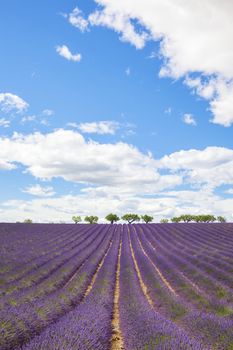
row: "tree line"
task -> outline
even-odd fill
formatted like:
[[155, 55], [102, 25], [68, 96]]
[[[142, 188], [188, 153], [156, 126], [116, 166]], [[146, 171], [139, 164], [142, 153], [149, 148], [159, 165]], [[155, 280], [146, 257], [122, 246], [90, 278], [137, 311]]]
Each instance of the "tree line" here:
[[[172, 219], [165, 218], [160, 220], [160, 223], [170, 223], [168, 222], [177, 223], [183, 222], [186, 223], [192, 222], [201, 223], [210, 223], [217, 222], [222, 223], [226, 222], [226, 218], [222, 216], [215, 216], [210, 214], [202, 215], [196, 215], [186, 214], [180, 216], [170, 218]], [[120, 218], [117, 214], [109, 213], [105, 218], [109, 223], [113, 224], [121, 220], [125, 221], [129, 224], [136, 222], [142, 221], [147, 224], [153, 221], [154, 217], [150, 215], [144, 214], [146, 215], [141, 215], [130, 213], [125, 214]], [[97, 224], [100, 217], [91, 215], [84, 217], [84, 221], [90, 224]], [[76, 215], [71, 218], [75, 224], [82, 222], [81, 216]], [[25, 219], [23, 223], [33, 223], [32, 219]]]
[[182, 215], [178, 217], [173, 217], [171, 220], [171, 222], [175, 223], [184, 222], [188, 223], [191, 222], [201, 223], [199, 222], [206, 223], [210, 223], [218, 221], [218, 222], [222, 223], [226, 222], [226, 218], [222, 216], [218, 216], [216, 217], [213, 215], [208, 214], [206, 215], [197, 215], [185, 214], [187, 215]]
[[[187, 223], [192, 222], [201, 223], [208, 223], [217, 222], [215, 221], [222, 223], [226, 222], [226, 218], [222, 216], [218, 216], [216, 217], [213, 215], [208, 214], [206, 215], [196, 215], [186, 214], [178, 217], [174, 217], [170, 219], [165, 218], [160, 220], [160, 223], [170, 223], [168, 222], [176, 223], [183, 222]], [[139, 216], [138, 214], [128, 213], [124, 215], [120, 218], [117, 214], [109, 213], [105, 218], [106, 220], [112, 224], [116, 223], [117, 222], [122, 219], [122, 220], [128, 222], [126, 223], [131, 224], [134, 222], [138, 222], [141, 220], [147, 224], [153, 221], [154, 217], [146, 214], [144, 215]], [[84, 221], [90, 224], [97, 224], [99, 219], [97, 216], [85, 216]], [[72, 219], [76, 224], [82, 221], [82, 220], [81, 216], [73, 216]]]
[[[126, 221], [130, 224], [132, 224], [134, 222], [138, 222], [141, 220], [142, 220], [146, 223], [152, 222], [154, 218], [151, 216], [146, 214], [144, 215], [139, 216], [138, 214], [134, 214], [130, 213], [124, 215], [120, 218], [117, 214], [110, 213], [104, 218], [112, 224], [116, 223], [117, 222], [122, 219], [122, 220]], [[90, 224], [97, 224], [99, 219], [97, 216], [86, 216], [84, 219], [84, 221]], [[76, 224], [82, 221], [82, 220], [81, 216], [73, 216], [72, 219]]]

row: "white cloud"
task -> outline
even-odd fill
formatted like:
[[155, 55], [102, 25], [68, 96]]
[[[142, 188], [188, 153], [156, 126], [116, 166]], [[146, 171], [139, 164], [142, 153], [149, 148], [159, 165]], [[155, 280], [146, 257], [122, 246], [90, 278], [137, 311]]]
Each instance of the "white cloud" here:
[[226, 190], [225, 193], [230, 194], [232, 194], [233, 196], [233, 188]]
[[23, 123], [31, 122], [35, 121], [37, 117], [34, 115], [28, 115], [30, 116], [26, 116], [22, 117], [21, 122], [21, 123], [25, 124]]
[[23, 112], [28, 109], [29, 106], [27, 102], [26, 102], [20, 97], [14, 94], [10, 93], [0, 93], [0, 108], [3, 112], [8, 113], [14, 111], [12, 112], [16, 112], [20, 113]]
[[54, 115], [54, 111], [50, 109], [45, 109], [42, 111], [42, 115], [49, 117], [50, 116]]
[[63, 46], [57, 46], [56, 49], [57, 53], [62, 57], [63, 57], [68, 60], [75, 62], [80, 62], [82, 58], [81, 54], [72, 54], [68, 47], [65, 45], [61, 45]]
[[9, 165], [18, 163], [24, 165], [27, 171], [37, 178], [46, 179], [50, 179], [58, 177], [74, 182], [94, 185], [100, 187], [115, 187], [124, 188], [124, 192], [135, 191], [142, 193], [155, 192], [160, 189], [169, 188], [181, 183], [181, 178], [177, 175], [166, 175], [160, 176], [156, 168], [152, 157], [142, 153], [134, 147], [125, 143], [119, 142], [115, 144], [102, 144], [91, 141], [86, 141], [80, 133], [69, 130], [65, 130], [61, 129], [47, 134], [35, 133], [24, 136], [16, 133], [10, 138], [0, 138], [0, 159]]
[[212, 121], [217, 124], [228, 126], [233, 123], [233, 113], [232, 109], [233, 91], [232, 85], [233, 73], [233, 67], [232, 63], [233, 57], [233, 28], [232, 24], [233, 2], [228, 0], [219, 1], [215, 0], [207, 0], [203, 3], [193, 0], [189, 1], [183, 0], [169, 0], [165, 1], [155, 0], [112, 0], [95, 0], [98, 6], [96, 10], [87, 17], [91, 25], [105, 26], [119, 33], [122, 40], [131, 43], [137, 48], [143, 48], [148, 40], [158, 41], [160, 46], [159, 54], [162, 61], [160, 76], [168, 76], [174, 78], [185, 78], [194, 72], [199, 80], [204, 77], [211, 80], [215, 78], [219, 79], [226, 85], [217, 89], [217, 94], [213, 98], [210, 85], [201, 91], [201, 96], [210, 100], [210, 109], [213, 115]]
[[75, 27], [79, 29], [82, 32], [84, 32], [88, 30], [89, 22], [83, 17], [82, 12], [77, 6], [68, 16], [68, 19], [70, 23], [71, 24]]
[[81, 123], [76, 126], [81, 132], [90, 134], [92, 133], [104, 135], [102, 134], [109, 134], [114, 135], [117, 129], [119, 129], [120, 125], [118, 122], [112, 121], [100, 121], [98, 122]]
[[176, 152], [164, 157], [158, 161], [158, 167], [165, 168], [172, 170], [174, 174], [176, 173], [181, 175], [185, 178], [185, 182], [197, 186], [204, 186], [213, 189], [221, 185], [229, 185], [233, 184], [233, 150], [221, 147], [208, 147], [203, 150], [194, 150], [196, 149]]
[[0, 118], [0, 127], [2, 127], [6, 128], [10, 126], [10, 121], [4, 118]]
[[12, 170], [16, 168], [16, 166], [14, 164], [10, 163], [6, 160], [2, 159], [0, 159], [0, 170]]
[[[148, 212], [154, 215], [158, 220], [162, 217], [175, 215], [187, 212], [209, 212], [219, 215], [224, 215], [230, 218], [232, 214], [233, 198], [225, 199], [214, 194], [215, 188], [222, 185], [233, 186], [233, 150], [219, 147], [209, 147], [203, 150], [189, 150], [176, 152], [156, 160], [151, 154], [144, 154], [134, 147], [126, 143], [120, 142], [114, 144], [110, 143], [105, 144], [91, 141], [86, 141], [80, 133], [70, 130], [61, 129], [47, 134], [36, 133], [27, 135], [23, 135], [16, 133], [11, 137], [0, 138], [0, 168], [9, 170], [20, 164], [28, 172], [37, 178], [50, 180], [54, 178], [61, 178], [67, 181], [81, 184], [82, 188], [78, 195], [71, 195], [49, 198], [48, 194], [54, 192], [52, 188], [30, 186], [25, 190], [35, 195], [45, 194], [46, 198], [27, 200], [11, 200], [0, 204], [0, 220], [21, 220], [27, 217], [31, 217], [35, 220], [65, 220], [70, 221], [71, 216], [76, 213], [83, 215], [94, 213], [103, 218], [109, 211], [114, 211], [120, 214], [130, 210], [140, 213]], [[177, 189], [184, 184], [187, 190]]]
[[210, 109], [212, 112], [214, 117], [211, 121], [216, 124], [220, 124], [226, 127], [232, 126], [233, 122], [233, 79], [230, 83], [224, 82], [220, 84], [218, 84], [216, 97], [211, 100], [210, 105]]
[[23, 190], [22, 191], [22, 192], [30, 194], [34, 196], [43, 197], [50, 197], [54, 195], [55, 193], [53, 189], [54, 188], [50, 186], [46, 187], [42, 187], [41, 185], [37, 184], [28, 187]]
[[229, 128], [233, 122], [233, 79], [228, 81], [228, 80], [218, 77], [219, 78], [214, 77], [209, 79], [204, 79], [198, 78], [192, 79], [188, 76], [184, 82], [190, 87], [195, 90], [198, 95], [210, 101], [210, 106], [209, 108], [213, 115], [213, 117], [210, 121], [213, 123], [222, 125]]
[[75, 213], [83, 217], [90, 214], [98, 215], [103, 221], [107, 213], [111, 212], [115, 212], [120, 216], [129, 210], [140, 214], [147, 213], [153, 215], [157, 222], [164, 217], [170, 218], [173, 216], [188, 213], [196, 214], [207, 213], [226, 216], [230, 220], [232, 220], [233, 199], [223, 199], [209, 192], [200, 190], [202, 191], [178, 191], [164, 192], [162, 197], [159, 198], [141, 197], [135, 194], [125, 195], [108, 192], [108, 193], [103, 192], [93, 193], [89, 191], [76, 195], [68, 195], [50, 198], [38, 198], [31, 200], [8, 200], [0, 204], [0, 221], [12, 221], [12, 217], [16, 221], [30, 217], [35, 221], [43, 222], [48, 221], [52, 221], [56, 222], [63, 221], [71, 222], [71, 218]]
[[196, 125], [196, 121], [194, 117], [193, 116], [193, 115], [187, 113], [185, 114], [184, 114], [183, 118], [183, 122], [189, 125], [197, 126]]
[[89, 23], [93, 26], [104, 26], [111, 29], [115, 30], [116, 32], [120, 34], [120, 39], [124, 42], [128, 42], [134, 45], [138, 49], [142, 49], [145, 45], [146, 41], [149, 40], [149, 35], [145, 30], [141, 30], [137, 31], [135, 26], [132, 22], [130, 16], [121, 12], [116, 12], [115, 9], [110, 6], [102, 10], [97, 10], [89, 16]]

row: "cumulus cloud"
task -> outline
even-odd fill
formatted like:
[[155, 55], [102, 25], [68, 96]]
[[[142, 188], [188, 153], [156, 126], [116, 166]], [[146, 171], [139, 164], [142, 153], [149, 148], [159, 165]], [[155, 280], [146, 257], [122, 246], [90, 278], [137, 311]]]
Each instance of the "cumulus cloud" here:
[[0, 170], [11, 170], [16, 168], [16, 166], [14, 164], [10, 163], [6, 160], [2, 159], [0, 159]]
[[[36, 178], [50, 180], [54, 178], [59, 178], [72, 183], [78, 183], [82, 186], [78, 195], [54, 196], [50, 198], [54, 191], [51, 187], [31, 186], [27, 187], [25, 191], [42, 198], [30, 200], [12, 200], [0, 203], [0, 218], [20, 220], [29, 216], [36, 220], [65, 220], [69, 221], [72, 215], [76, 213], [83, 215], [92, 212], [102, 217], [111, 210], [120, 214], [126, 211], [130, 210], [140, 213], [147, 212], [153, 214], [157, 218], [179, 214], [186, 212], [209, 212], [230, 218], [233, 199], [229, 198], [224, 198], [215, 194], [215, 189], [222, 185], [233, 186], [233, 150], [219, 147], [211, 147], [201, 150], [192, 149], [176, 152], [158, 159], [154, 159], [151, 153], [146, 154], [141, 152], [135, 147], [124, 142], [112, 143], [99, 143], [91, 140], [87, 141], [78, 131], [60, 129], [47, 134], [37, 133], [26, 135], [16, 133], [11, 137], [0, 137], [0, 169], [9, 170], [15, 168], [18, 164], [23, 166], [24, 171], [28, 172]], [[21, 209], [19, 214], [18, 209], [19, 205]], [[183, 189], [183, 184], [187, 190]]]
[[185, 182], [197, 186], [203, 186], [212, 189], [222, 185], [229, 185], [233, 184], [233, 150], [221, 147], [208, 147], [203, 150], [195, 150], [195, 149], [184, 151], [179, 151], [163, 157], [158, 162], [159, 167], [172, 170], [174, 174], [177, 173], [181, 174], [185, 178]]
[[32, 185], [22, 190], [22, 192], [27, 193], [34, 196], [43, 197], [50, 197], [54, 195], [55, 193], [53, 189], [54, 188], [50, 186], [46, 187], [42, 187], [41, 185], [37, 184], [36, 185]]
[[189, 125], [196, 126], [196, 121], [192, 114], [185, 113], [187, 114], [184, 114], [183, 118], [183, 122]]
[[216, 214], [225, 216], [230, 220], [232, 216], [233, 199], [224, 199], [210, 192], [203, 190], [198, 191], [176, 191], [164, 192], [162, 197], [143, 197], [133, 194], [126, 196], [109, 192], [105, 197], [101, 192], [97, 193], [82, 193], [78, 195], [69, 195], [54, 197], [38, 198], [30, 200], [10, 200], [0, 203], [0, 221], [4, 221], [21, 220], [29, 217], [38, 222], [52, 221], [56, 222], [63, 221], [71, 222], [71, 217], [77, 213], [83, 217], [92, 213], [99, 216], [103, 222], [105, 215], [111, 211], [116, 213], [120, 216], [127, 211], [132, 211], [140, 214], [145, 213], [152, 214], [157, 222], [162, 218], [166, 217], [170, 218], [173, 216], [185, 213], [199, 214], [204, 213]]
[[230, 126], [233, 122], [233, 112], [232, 108], [233, 92], [232, 84], [233, 74], [233, 67], [232, 63], [233, 55], [233, 28], [232, 24], [233, 2], [226, 0], [220, 2], [216, 0], [207, 0], [203, 3], [195, 1], [175, 0], [162, 1], [158, 0], [147, 0], [143, 1], [137, 0], [95, 0], [98, 6], [96, 10], [88, 16], [87, 21], [93, 26], [103, 26], [119, 33], [121, 40], [129, 42], [137, 48], [143, 48], [147, 40], [153, 40], [159, 43], [160, 48], [158, 53], [161, 61], [160, 77], [185, 78], [194, 73], [201, 81], [203, 77], [211, 80], [215, 78], [222, 81], [223, 85], [217, 87], [215, 97], [211, 94], [211, 86], [195, 90], [202, 90], [201, 97], [210, 100], [210, 110], [213, 115], [212, 122], [225, 126]]
[[14, 164], [19, 163], [25, 166], [28, 172], [37, 178], [48, 179], [59, 177], [69, 181], [98, 186], [115, 186], [128, 188], [132, 191], [147, 192], [174, 186], [181, 183], [181, 178], [177, 175], [166, 175], [160, 176], [155, 167], [153, 158], [149, 155], [143, 154], [136, 148], [123, 142], [119, 142], [115, 144], [105, 144], [92, 141], [86, 141], [80, 133], [74, 131], [61, 129], [47, 134], [36, 133], [27, 135], [23, 135], [16, 133], [10, 138], [0, 138], [0, 158], [8, 164]]
[[61, 45], [63, 46], [57, 46], [56, 49], [57, 53], [62, 57], [63, 57], [68, 60], [71, 61], [76, 62], [80, 62], [82, 58], [81, 54], [77, 53], [79, 54], [72, 54], [68, 47], [65, 45]]
[[4, 112], [5, 113], [14, 112], [19, 113], [23, 112], [28, 109], [29, 105], [29, 104], [20, 97], [14, 94], [10, 93], [6, 92], [8, 93], [0, 93], [0, 110]]

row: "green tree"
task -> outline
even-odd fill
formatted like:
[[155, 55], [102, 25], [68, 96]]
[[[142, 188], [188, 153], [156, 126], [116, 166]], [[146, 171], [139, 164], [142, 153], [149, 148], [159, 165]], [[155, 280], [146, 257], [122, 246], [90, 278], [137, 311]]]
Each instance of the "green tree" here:
[[81, 216], [73, 216], [72, 219], [74, 222], [76, 224], [82, 221]]
[[225, 223], [226, 222], [226, 218], [222, 216], [217, 216], [217, 221], [221, 223]]
[[207, 214], [209, 215], [203, 215], [202, 218], [203, 222], [208, 223], [216, 221], [216, 219], [214, 215]]
[[169, 219], [165, 218], [164, 218], [160, 220], [160, 223], [168, 223], [169, 221]]
[[26, 219], [25, 218], [24, 223], [29, 224], [33, 223], [34, 222], [30, 219]]
[[112, 224], [115, 222], [119, 221], [121, 219], [115, 214], [111, 213], [109, 214], [104, 218]]
[[201, 222], [202, 222], [202, 216], [200, 215], [194, 215], [193, 218], [194, 221], [198, 223]]
[[153, 216], [150, 216], [146, 214], [145, 215], [141, 215], [141, 218], [146, 224], [153, 221], [154, 217], [153, 219]]
[[189, 214], [184, 214], [186, 215], [182, 215], [179, 217], [180, 221], [184, 221], [186, 223], [191, 222], [194, 218], [194, 216]]
[[136, 221], [140, 221], [140, 219], [139, 215], [130, 213], [128, 213], [122, 216], [122, 220], [129, 222], [127, 223], [130, 224]]
[[97, 216], [86, 216], [84, 220], [90, 224], [97, 224], [99, 219]]
[[174, 223], [179, 223], [181, 221], [180, 217], [174, 217], [170, 220]]

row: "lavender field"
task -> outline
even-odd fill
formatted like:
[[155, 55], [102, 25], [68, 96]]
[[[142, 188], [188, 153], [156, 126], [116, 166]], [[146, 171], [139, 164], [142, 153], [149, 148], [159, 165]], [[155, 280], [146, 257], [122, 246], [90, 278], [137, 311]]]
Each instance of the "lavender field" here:
[[162, 349], [181, 350], [185, 349], [202, 350], [233, 350], [233, 224], [189, 224], [92, 225], [46, 224], [0, 224], [0, 349], [33, 350], [143, 350]]

